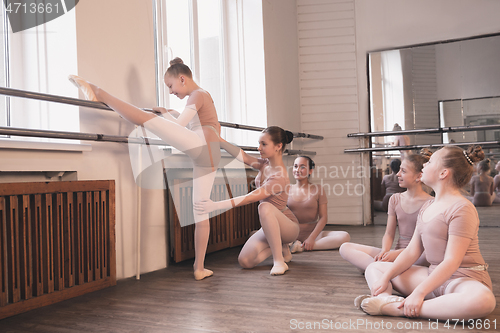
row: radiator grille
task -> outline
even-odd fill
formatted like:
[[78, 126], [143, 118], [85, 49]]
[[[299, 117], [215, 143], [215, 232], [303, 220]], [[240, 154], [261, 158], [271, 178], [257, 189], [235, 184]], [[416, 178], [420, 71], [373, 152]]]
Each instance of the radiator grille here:
[[0, 184], [0, 319], [5, 317], [116, 284], [114, 218], [114, 181], [79, 181], [75, 182], [24, 183]]

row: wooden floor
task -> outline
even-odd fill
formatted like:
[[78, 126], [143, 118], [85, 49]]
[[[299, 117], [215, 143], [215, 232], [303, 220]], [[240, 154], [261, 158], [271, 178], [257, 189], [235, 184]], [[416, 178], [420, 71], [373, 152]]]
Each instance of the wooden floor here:
[[[234, 248], [207, 255], [206, 266], [216, 271], [213, 277], [197, 282], [192, 277], [192, 261], [172, 265], [166, 269], [143, 275], [140, 281], [133, 279], [120, 280], [116, 286], [9, 318], [0, 321], [0, 332], [243, 332], [321, 332], [326, 331], [349, 332], [386, 332], [391, 325], [393, 332], [448, 332], [456, 330], [446, 328], [444, 322], [431, 323], [427, 320], [413, 320], [402, 318], [376, 317], [369, 316], [353, 307], [353, 300], [357, 295], [369, 293], [363, 276], [353, 267], [342, 259], [337, 251], [308, 252], [295, 255], [290, 265], [290, 271], [283, 276], [274, 277], [269, 275], [271, 260], [267, 260], [260, 266], [251, 270], [241, 269], [236, 261], [240, 248]], [[500, 205], [497, 212], [490, 210], [482, 215], [492, 219], [479, 232], [481, 250], [489, 266], [498, 303], [500, 303], [500, 249]], [[328, 227], [333, 230], [347, 230], [351, 235], [352, 241], [379, 246], [385, 227], [379, 224], [387, 217], [383, 214], [377, 214], [378, 225], [365, 227]], [[497, 332], [500, 328], [500, 309], [498, 305], [496, 310], [486, 318], [492, 323], [496, 319]], [[471, 332], [494, 332], [493, 326], [489, 330], [474, 328]], [[463, 331], [460, 324], [456, 331]]]

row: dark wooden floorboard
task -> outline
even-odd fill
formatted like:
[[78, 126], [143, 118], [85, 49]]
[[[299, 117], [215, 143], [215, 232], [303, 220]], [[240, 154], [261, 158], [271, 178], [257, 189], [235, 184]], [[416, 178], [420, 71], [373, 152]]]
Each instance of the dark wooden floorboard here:
[[[0, 321], [0, 332], [179, 332], [183, 333], [218, 332], [320, 332], [327, 331], [348, 332], [387, 332], [387, 325], [393, 325], [392, 332], [451, 332], [439, 322], [439, 329], [429, 329], [429, 320], [411, 320], [403, 318], [371, 317], [354, 308], [353, 301], [356, 296], [369, 292], [364, 277], [352, 266], [343, 260], [337, 251], [325, 251], [296, 254], [290, 264], [290, 271], [283, 276], [274, 277], [269, 275], [271, 260], [267, 260], [257, 268], [249, 270], [241, 269], [236, 261], [240, 248], [234, 248], [207, 255], [206, 266], [216, 272], [213, 277], [197, 282], [192, 277], [192, 261], [171, 265], [166, 269], [142, 275], [141, 280], [130, 279], [120, 280], [116, 286], [12, 317]], [[498, 303], [500, 303], [500, 236], [499, 219], [500, 215], [489, 210], [487, 216], [489, 227], [480, 227], [480, 244], [483, 255], [490, 266], [490, 271]], [[345, 230], [350, 233], [353, 242], [379, 246], [385, 228], [383, 224], [384, 214], [377, 214], [378, 223], [374, 226], [363, 227], [345, 226], [327, 226], [332, 230]], [[298, 323], [314, 325], [326, 321], [334, 326], [321, 329], [298, 329]], [[497, 321], [497, 331], [500, 324], [500, 311], [498, 307], [487, 319]], [[408, 325], [406, 329], [395, 329], [398, 323]], [[336, 324], [344, 324], [345, 329], [334, 329]], [[482, 329], [473, 331], [495, 331]], [[297, 330], [294, 324], [293, 320], [297, 321]]]

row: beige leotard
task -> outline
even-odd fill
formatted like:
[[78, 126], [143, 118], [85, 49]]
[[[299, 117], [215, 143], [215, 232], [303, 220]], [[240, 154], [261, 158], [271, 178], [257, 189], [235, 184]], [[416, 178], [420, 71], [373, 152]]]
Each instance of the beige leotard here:
[[278, 173], [271, 175], [264, 180], [262, 180], [265, 168], [270, 162], [266, 159], [259, 159], [260, 164], [261, 162], [261, 167], [257, 176], [255, 180], [256, 187], [258, 188], [262, 187], [266, 189], [266, 191], [272, 195], [260, 201], [261, 202], [268, 202], [272, 204], [286, 216], [294, 222], [298, 223], [297, 218], [287, 206], [288, 194], [290, 183], [289, 179], [282, 173]]
[[388, 211], [388, 215], [396, 216], [399, 233], [399, 238], [395, 248], [396, 250], [401, 249], [407, 247], [413, 235], [416, 225], [420, 209], [423, 206], [424, 202], [421, 207], [412, 213], [408, 213], [404, 211], [401, 205], [401, 197], [402, 193], [397, 193], [392, 195], [389, 201]]
[[444, 260], [449, 234], [472, 239], [460, 266], [456, 272], [441, 286], [434, 291], [435, 296], [443, 295], [446, 286], [454, 279], [464, 277], [474, 279], [484, 284], [492, 290], [492, 285], [491, 280], [486, 268], [486, 264], [480, 252], [478, 237], [479, 220], [477, 212], [473, 204], [464, 198], [446, 209], [443, 213], [439, 214], [428, 221], [423, 221], [422, 217], [425, 210], [435, 199], [427, 201], [422, 207], [418, 217], [416, 229], [421, 238], [422, 243], [425, 250], [427, 261], [431, 264], [429, 268], [429, 274]]

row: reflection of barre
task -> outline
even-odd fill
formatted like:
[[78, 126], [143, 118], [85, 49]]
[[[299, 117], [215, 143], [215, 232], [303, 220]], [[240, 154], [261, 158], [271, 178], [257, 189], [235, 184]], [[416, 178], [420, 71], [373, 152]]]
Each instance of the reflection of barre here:
[[495, 125], [485, 125], [463, 126], [442, 127], [438, 128], [418, 129], [405, 130], [399, 131], [385, 131], [365, 133], [351, 133], [347, 134], [347, 137], [378, 137], [398, 135], [404, 135], [413, 134], [417, 135], [422, 134], [438, 134], [452, 132], [465, 132], [470, 131], [489, 130], [493, 130], [500, 129], [500, 123]]
[[[0, 87], [0, 95], [3, 95], [17, 97], [61, 103], [70, 105], [86, 107], [112, 111], [105, 103], [92, 101], [55, 95], [33, 92], [9, 88]], [[226, 127], [261, 132], [265, 128], [260, 127], [245, 125], [223, 122], [219, 122], [221, 126]], [[305, 138], [323, 140], [324, 137], [305, 133], [294, 132], [294, 137], [298, 137]], [[149, 112], [154, 112], [151, 108], [142, 108], [142, 110]]]
[[371, 152], [383, 151], [404, 150], [409, 150], [427, 148], [431, 149], [435, 148], [439, 148], [445, 146], [460, 146], [479, 145], [483, 147], [483, 148], [487, 148], [500, 147], [500, 141], [487, 141], [485, 142], [470, 142], [466, 143], [464, 142], [451, 144], [447, 143], [443, 144], [442, 143], [436, 144], [417, 145], [405, 146], [383, 147], [377, 148], [359, 148], [345, 149], [343, 153], [350, 153]]

